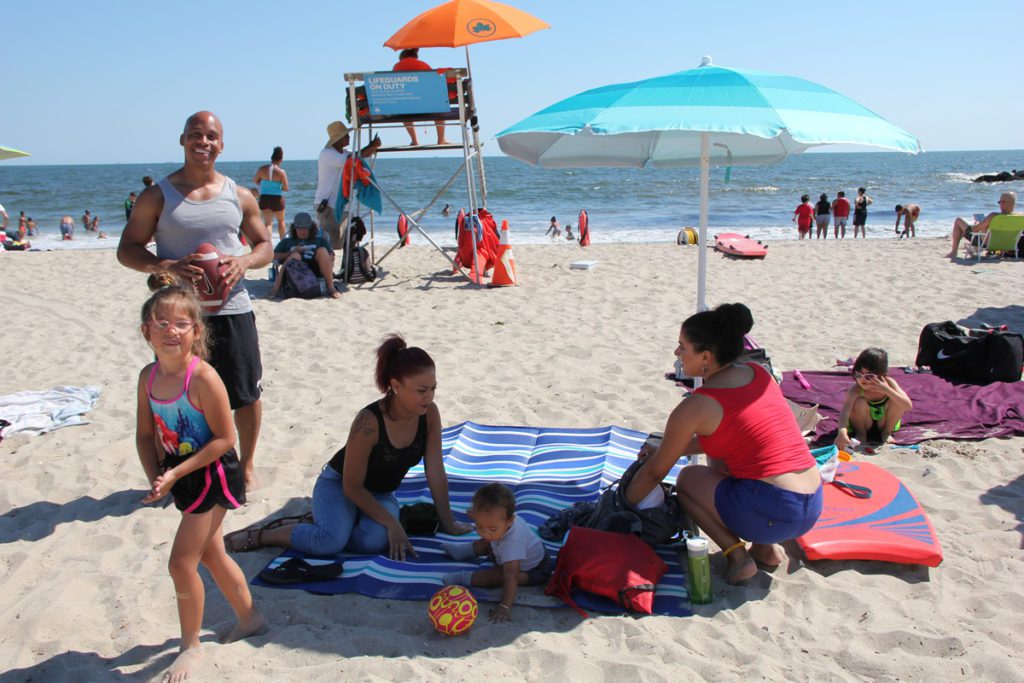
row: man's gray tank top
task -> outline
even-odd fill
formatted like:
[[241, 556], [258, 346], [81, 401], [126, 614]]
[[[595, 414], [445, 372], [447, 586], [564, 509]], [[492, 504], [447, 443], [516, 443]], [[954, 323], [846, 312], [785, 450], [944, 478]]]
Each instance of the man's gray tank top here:
[[[245, 252], [238, 235], [243, 216], [238, 199], [236, 182], [224, 175], [224, 181], [221, 193], [215, 198], [205, 201], [193, 201], [183, 196], [165, 176], [158, 184], [163, 195], [163, 208], [158, 220], [155, 236], [158, 258], [177, 260], [195, 252], [198, 245], [204, 242], [210, 243], [226, 256], [240, 255]], [[249, 295], [241, 279], [233, 288], [226, 304], [215, 315], [230, 315], [247, 313], [253, 310]]]

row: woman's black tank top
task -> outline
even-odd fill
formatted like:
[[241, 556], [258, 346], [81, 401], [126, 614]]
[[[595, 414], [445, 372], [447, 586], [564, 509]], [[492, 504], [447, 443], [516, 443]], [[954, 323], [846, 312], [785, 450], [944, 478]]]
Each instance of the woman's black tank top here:
[[[366, 489], [374, 493], [389, 493], [397, 489], [408, 470], [420, 462], [425, 454], [427, 438], [427, 419], [425, 415], [419, 418], [416, 434], [411, 444], [404, 448], [394, 448], [388, 437], [382, 412], [378, 400], [364, 408], [376, 416], [378, 424], [378, 440], [372, 449], [368, 460], [364, 485]], [[327, 464], [342, 476], [343, 474], [346, 447], [342, 447]]]

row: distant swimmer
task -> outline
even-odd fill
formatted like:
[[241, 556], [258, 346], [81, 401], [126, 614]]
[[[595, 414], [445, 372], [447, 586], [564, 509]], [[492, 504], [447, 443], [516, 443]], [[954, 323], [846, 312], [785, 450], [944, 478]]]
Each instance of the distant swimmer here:
[[442, 216], [445, 217], [449, 217], [450, 213], [450, 204], [445, 204], [441, 212]]
[[[910, 204], [905, 207], [901, 205], [896, 205], [895, 209], [896, 215], [896, 221], [894, 230], [901, 240], [904, 237], [916, 237], [916, 222], [919, 217], [921, 209], [918, 204]], [[901, 218], [904, 222], [904, 229], [901, 234], [899, 229]]]
[[559, 237], [561, 234], [560, 226], [558, 221], [556, 217], [552, 215], [548, 230], [545, 232], [545, 236], [550, 235], [552, 239]]

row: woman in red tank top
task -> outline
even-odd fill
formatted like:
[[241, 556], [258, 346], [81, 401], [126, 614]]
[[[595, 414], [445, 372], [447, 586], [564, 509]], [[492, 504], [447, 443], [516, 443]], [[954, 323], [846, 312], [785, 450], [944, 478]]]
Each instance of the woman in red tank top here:
[[759, 364], [733, 365], [743, 351], [743, 339], [754, 323], [750, 311], [744, 304], [726, 304], [690, 317], [683, 323], [676, 352], [687, 375], [703, 378], [703, 386], [684, 399], [669, 416], [661, 444], [634, 477], [626, 494], [629, 502], [637, 503], [663, 479], [681, 456], [706, 452], [708, 464], [685, 467], [677, 479], [678, 499], [690, 517], [725, 552], [728, 582], [735, 584], [755, 576], [759, 566], [775, 568], [785, 557], [774, 544], [805, 534], [814, 524], [821, 512], [822, 491], [819, 472], [793, 415], [773, 378]]

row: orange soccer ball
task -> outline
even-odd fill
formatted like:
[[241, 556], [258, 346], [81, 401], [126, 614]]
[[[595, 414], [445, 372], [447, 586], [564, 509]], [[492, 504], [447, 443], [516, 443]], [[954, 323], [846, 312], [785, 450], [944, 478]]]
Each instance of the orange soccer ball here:
[[478, 603], [474, 596], [464, 586], [450, 585], [444, 587], [434, 594], [429, 603], [428, 610], [429, 617], [435, 629], [446, 636], [454, 636], [463, 634], [471, 628], [478, 615]]

